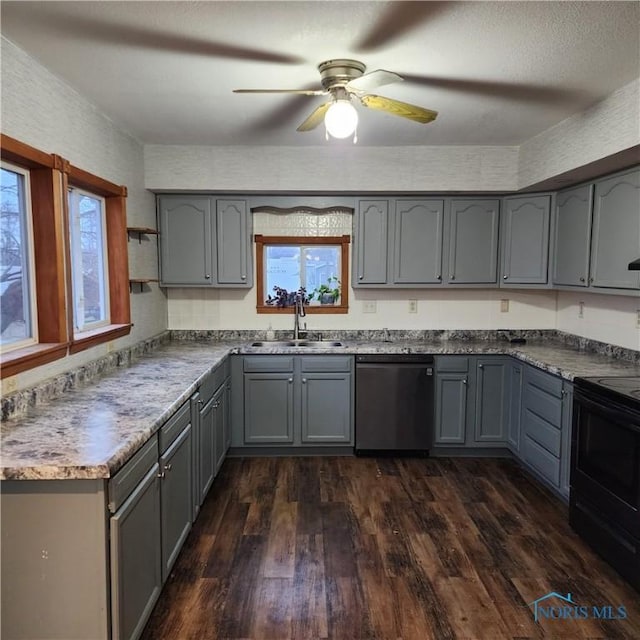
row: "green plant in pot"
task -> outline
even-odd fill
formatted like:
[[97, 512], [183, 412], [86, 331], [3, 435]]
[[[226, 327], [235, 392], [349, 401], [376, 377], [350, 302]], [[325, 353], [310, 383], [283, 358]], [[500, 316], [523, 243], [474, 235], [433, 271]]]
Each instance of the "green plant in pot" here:
[[338, 300], [340, 296], [340, 280], [335, 276], [329, 276], [325, 282], [314, 289], [310, 297], [312, 300], [316, 300], [322, 304], [335, 304]]

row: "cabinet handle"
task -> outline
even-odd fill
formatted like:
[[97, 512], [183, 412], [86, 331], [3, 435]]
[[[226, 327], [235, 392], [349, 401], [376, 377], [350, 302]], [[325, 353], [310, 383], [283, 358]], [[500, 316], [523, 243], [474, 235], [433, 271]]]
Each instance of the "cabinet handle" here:
[[466, 378], [462, 380], [463, 384], [466, 385], [468, 384], [468, 380]]
[[209, 274], [205, 274], [205, 279], [210, 279], [211, 277], [211, 275]]
[[580, 277], [580, 282], [585, 282], [585, 278], [584, 277]]
[[590, 277], [589, 280], [590, 283], [593, 283], [594, 282], [594, 278], [592, 277]]
[[362, 280], [363, 279], [363, 275], [359, 275], [359, 280]]
[[203, 400], [198, 400], [197, 403], [199, 406], [203, 406], [204, 402]]
[[483, 369], [484, 367], [484, 365], [482, 364], [480, 364], [478, 365], [479, 369]]
[[450, 274], [450, 280], [455, 280], [455, 274]]
[[241, 278], [242, 280], [246, 280], [246, 275], [242, 275]]
[[289, 378], [288, 381], [289, 383], [293, 383], [293, 378]]
[[507, 280], [508, 276], [506, 274], [504, 275], [503, 276], [503, 280]]
[[306, 378], [302, 378], [302, 383], [305, 384], [306, 384], [307, 380]]
[[172, 468], [172, 463], [167, 463], [169, 464], [164, 465], [164, 470], [166, 471], [170, 471]]
[[157, 474], [157, 478], [164, 479], [166, 474], [165, 471], [163, 471]]

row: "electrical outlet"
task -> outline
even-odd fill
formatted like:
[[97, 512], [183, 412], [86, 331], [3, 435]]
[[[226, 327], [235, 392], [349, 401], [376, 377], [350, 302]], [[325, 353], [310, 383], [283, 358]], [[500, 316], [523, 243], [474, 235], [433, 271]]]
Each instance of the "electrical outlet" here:
[[640, 328], [640, 309], [637, 310], [637, 315], [636, 324], [637, 328]]
[[417, 300], [411, 298], [408, 302], [408, 312], [411, 313], [417, 313]]
[[578, 304], [579, 309], [578, 310], [578, 318], [584, 318], [584, 302], [582, 301], [581, 300]]
[[501, 299], [500, 304], [500, 312], [505, 313], [509, 312], [509, 299]]
[[[3, 387], [3, 391], [5, 394], [14, 392], [17, 388], [17, 380], [15, 375], [4, 380], [2, 385]], [[639, 314], [640, 316], [640, 311]]]
[[374, 300], [366, 300], [364, 301], [363, 302], [363, 313], [376, 313], [377, 309], [376, 301]]

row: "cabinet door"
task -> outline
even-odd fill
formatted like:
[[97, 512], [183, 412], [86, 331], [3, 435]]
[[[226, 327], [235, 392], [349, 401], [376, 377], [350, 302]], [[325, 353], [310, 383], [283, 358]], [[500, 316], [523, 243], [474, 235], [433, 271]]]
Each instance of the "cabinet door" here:
[[225, 384], [224, 422], [224, 451], [225, 457], [231, 445], [232, 432], [231, 417], [232, 413], [231, 408], [231, 379], [229, 378]]
[[164, 582], [167, 578], [191, 528], [192, 520], [192, 429], [190, 423], [160, 458], [161, 492], [162, 538], [162, 574]]
[[199, 480], [198, 484], [199, 496], [199, 502], [202, 504], [212, 484], [215, 474], [215, 439], [216, 417], [213, 397], [200, 409], [199, 424], [199, 441], [198, 472]]
[[550, 206], [550, 196], [526, 196], [524, 197], [508, 197], [504, 199], [504, 227], [503, 242], [502, 279], [505, 284], [519, 283], [524, 284], [547, 283]]
[[200, 403], [200, 392], [195, 392], [190, 399], [190, 408], [192, 435], [192, 522], [196, 522], [195, 521], [200, 509], [201, 500], [200, 491], [200, 474], [199, 470], [200, 464], [200, 410], [202, 405]]
[[215, 475], [220, 470], [226, 454], [225, 445], [225, 428], [224, 424], [226, 409], [226, 385], [223, 383], [214, 395], [214, 444], [215, 466]]
[[589, 256], [591, 232], [592, 204], [593, 188], [589, 185], [557, 193], [556, 208], [553, 278], [554, 284], [581, 286], [587, 286], [589, 275]]
[[441, 282], [442, 258], [443, 220], [444, 205], [443, 200], [397, 200], [395, 204], [394, 227], [394, 267], [393, 282], [398, 283], [416, 284]]
[[640, 258], [640, 170], [636, 170], [595, 183], [593, 232], [592, 237], [591, 267], [592, 285], [596, 287], [631, 289], [640, 289], [640, 272], [628, 270], [628, 264], [632, 261]]
[[215, 279], [212, 258], [212, 199], [207, 196], [186, 196], [162, 196], [158, 198], [160, 239], [160, 281], [163, 286], [180, 285], [212, 285]]
[[563, 386], [562, 424], [560, 474], [560, 492], [568, 501], [570, 492], [570, 470], [571, 440], [572, 419], [573, 405], [573, 385], [564, 381]]
[[509, 446], [513, 452], [518, 453], [520, 446], [521, 401], [522, 395], [522, 391], [523, 369], [521, 364], [517, 363], [510, 363], [509, 388], [509, 420], [507, 440]]
[[216, 237], [217, 259], [217, 283], [222, 286], [247, 287], [252, 287], [252, 272], [249, 247], [249, 236], [247, 204], [245, 200], [216, 200]]
[[157, 462], [110, 520], [111, 585], [112, 640], [135, 640], [140, 636], [162, 588], [162, 576], [160, 494], [159, 466]]
[[438, 373], [436, 377], [436, 415], [435, 444], [464, 444], [466, 433], [467, 398], [468, 380], [467, 374], [447, 373]]
[[448, 284], [493, 283], [497, 281], [498, 236], [499, 226], [499, 200], [495, 199], [488, 200], [452, 199], [451, 204], [449, 223], [450, 234], [449, 239], [449, 259]]
[[387, 284], [388, 229], [388, 201], [360, 201], [358, 205], [356, 223], [356, 249], [354, 253], [356, 260], [354, 271], [353, 285], [364, 284]]
[[282, 444], [289, 444], [293, 442], [293, 429], [294, 413], [293, 409], [294, 385], [293, 372], [288, 373], [251, 373], [244, 376], [245, 444], [261, 444], [265, 443]]
[[507, 369], [505, 361], [494, 358], [479, 358], [477, 362], [476, 383], [476, 404], [474, 441], [480, 443], [502, 443], [506, 441], [507, 400]]
[[323, 443], [333, 443], [350, 444], [352, 440], [351, 379], [351, 373], [303, 373], [301, 379], [302, 405], [302, 442], [318, 444]]

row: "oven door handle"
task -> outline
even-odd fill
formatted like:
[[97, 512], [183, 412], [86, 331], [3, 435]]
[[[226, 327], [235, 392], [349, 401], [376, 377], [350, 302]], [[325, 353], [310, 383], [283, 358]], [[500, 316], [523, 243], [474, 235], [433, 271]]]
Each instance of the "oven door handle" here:
[[640, 414], [611, 403], [606, 404], [593, 399], [578, 391], [574, 396], [574, 402], [588, 410], [594, 410], [601, 414], [605, 414], [608, 420], [612, 420], [623, 425], [627, 428], [635, 432], [640, 433]]

